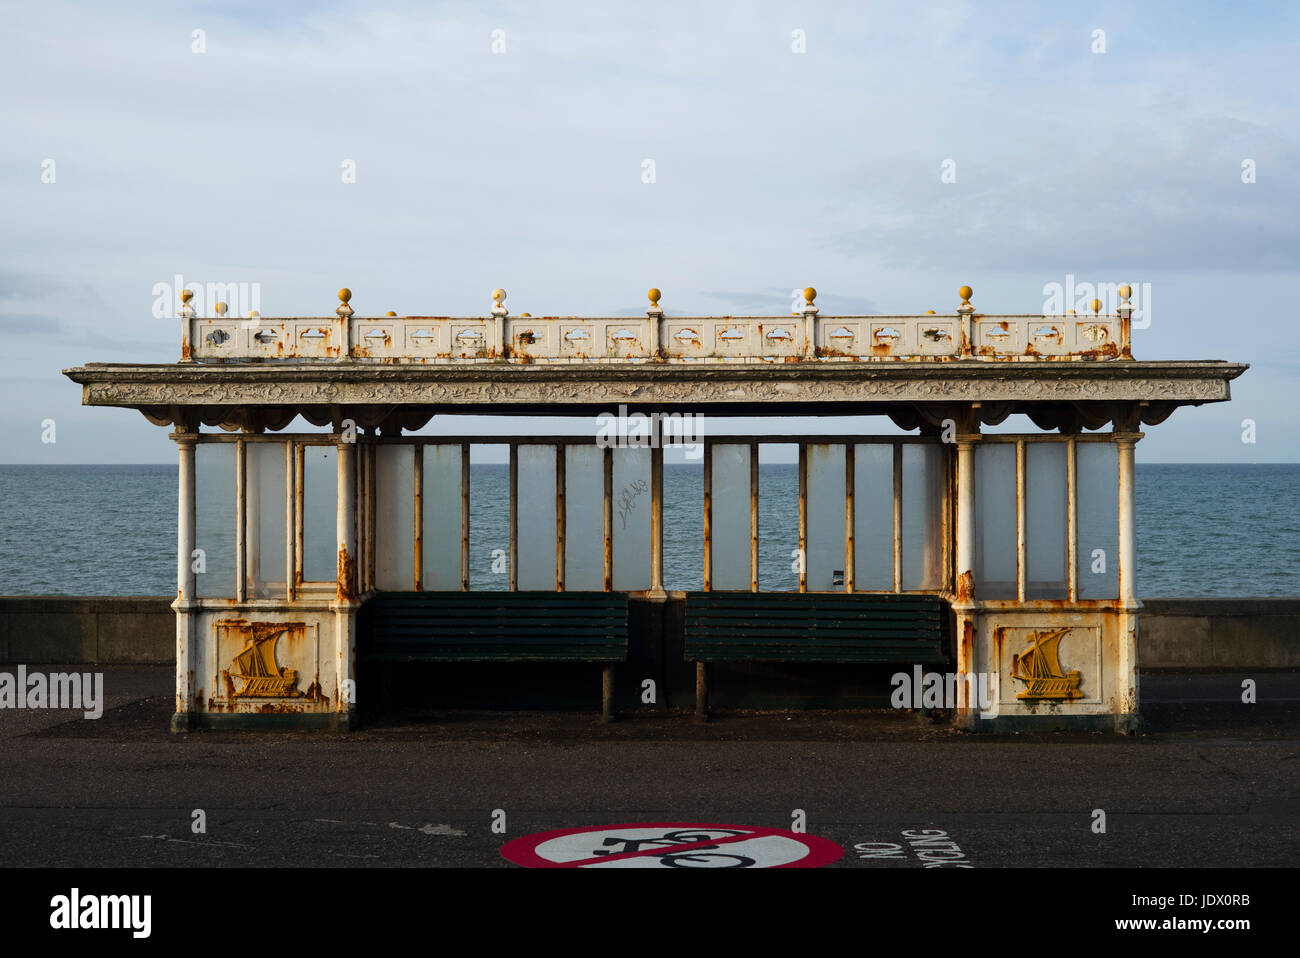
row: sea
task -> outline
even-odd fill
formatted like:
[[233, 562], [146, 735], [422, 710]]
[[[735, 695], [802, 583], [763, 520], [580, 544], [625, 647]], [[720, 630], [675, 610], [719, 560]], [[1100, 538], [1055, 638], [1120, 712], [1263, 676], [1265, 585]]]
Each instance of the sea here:
[[[176, 568], [177, 467], [169, 465], [0, 465], [0, 595], [174, 595]], [[1138, 594], [1142, 597], [1300, 597], [1300, 464], [1137, 464]], [[665, 465], [665, 586], [670, 589], [699, 589], [702, 579], [702, 485], [699, 465]], [[791, 554], [797, 543], [797, 470], [795, 465], [768, 463], [760, 465], [760, 588], [785, 591], [797, 587]], [[476, 463], [471, 468], [471, 588], [504, 589], [507, 580], [492, 554], [508, 545], [508, 466]]]

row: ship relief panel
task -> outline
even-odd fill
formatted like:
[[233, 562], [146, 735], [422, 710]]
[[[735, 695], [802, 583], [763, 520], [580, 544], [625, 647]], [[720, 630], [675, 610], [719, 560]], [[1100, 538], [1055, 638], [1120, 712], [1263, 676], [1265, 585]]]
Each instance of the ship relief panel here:
[[217, 686], [222, 692], [223, 701], [211, 703], [211, 707], [242, 711], [276, 712], [281, 711], [309, 711], [322, 698], [319, 671], [319, 625], [302, 622], [254, 621], [240, 619], [215, 622], [217, 658], [220, 669], [220, 680]]
[[1007, 705], [1017, 705], [1027, 710], [1067, 708], [1072, 704], [1093, 705], [1101, 702], [1103, 672], [1101, 630], [1097, 626], [1046, 624], [1039, 626], [996, 626], [993, 631], [995, 657], [1001, 672], [1000, 700]]

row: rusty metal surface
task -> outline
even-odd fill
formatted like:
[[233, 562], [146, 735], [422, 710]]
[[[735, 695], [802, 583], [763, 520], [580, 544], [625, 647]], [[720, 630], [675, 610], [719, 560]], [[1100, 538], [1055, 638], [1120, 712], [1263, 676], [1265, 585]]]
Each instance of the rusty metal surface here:
[[989, 316], [962, 311], [945, 315], [825, 316], [810, 312], [792, 316], [598, 317], [456, 317], [434, 316], [380, 317], [337, 316], [240, 319], [228, 316], [184, 318], [181, 361], [202, 363], [348, 360], [389, 364], [438, 364], [507, 361], [515, 364], [617, 362], [746, 362], [783, 363], [844, 359], [856, 362], [911, 360], [947, 362], [967, 357], [996, 361], [1059, 360], [1091, 361], [1130, 358], [1127, 320], [1118, 315], [1068, 316], [1011, 315]]

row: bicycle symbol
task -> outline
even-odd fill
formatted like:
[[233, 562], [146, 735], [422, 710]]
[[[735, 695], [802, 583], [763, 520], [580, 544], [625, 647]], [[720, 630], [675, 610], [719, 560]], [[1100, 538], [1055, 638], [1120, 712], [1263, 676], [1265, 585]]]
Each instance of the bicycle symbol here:
[[[739, 829], [679, 829], [667, 832], [658, 838], [638, 839], [607, 837], [602, 842], [603, 848], [593, 849], [592, 856], [603, 856], [639, 853], [645, 848], [663, 847], [664, 851], [647, 851], [644, 857], [657, 858], [666, 866], [673, 867], [739, 868], [755, 866], [755, 859], [742, 855], [717, 852], [719, 844], [706, 844], [720, 838], [747, 835], [747, 831]], [[693, 846], [688, 850], [672, 850], [681, 845]]]

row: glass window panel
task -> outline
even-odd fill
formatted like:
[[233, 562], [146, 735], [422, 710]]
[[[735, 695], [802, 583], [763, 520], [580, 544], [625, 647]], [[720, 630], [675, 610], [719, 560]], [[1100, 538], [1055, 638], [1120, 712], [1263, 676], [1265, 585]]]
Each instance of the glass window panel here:
[[901, 586], [903, 590], [935, 590], [941, 586], [943, 545], [942, 538], [943, 476], [942, 450], [936, 445], [908, 443], [902, 446]]
[[308, 445], [303, 447], [303, 549], [302, 564], [304, 581], [313, 582], [336, 581], [338, 572], [337, 511], [337, 451], [335, 446]]
[[751, 517], [750, 488], [750, 447], [743, 444], [720, 444], [712, 446], [711, 511], [711, 589], [720, 591], [731, 590], [748, 591], [750, 587]]
[[247, 589], [250, 599], [285, 595], [287, 591], [286, 566], [286, 442], [248, 442], [246, 446], [247, 534]]
[[601, 591], [604, 587], [604, 449], [594, 445], [565, 445], [565, 590]]
[[1017, 580], [1016, 449], [1014, 443], [990, 443], [977, 445], [975, 451], [976, 546], [975, 551], [976, 596], [980, 599], [1017, 599]]
[[846, 587], [844, 582], [846, 549], [845, 446], [841, 444], [808, 444], [807, 449], [807, 518], [806, 563], [808, 591], [841, 591]]
[[503, 461], [508, 457], [509, 447], [503, 444], [471, 444], [470, 489], [470, 590], [507, 590], [509, 586], [509, 465]]
[[196, 533], [195, 548], [203, 550], [203, 572], [196, 574], [196, 594], [201, 597], [234, 598], [236, 593], [235, 547], [236, 535], [235, 444], [231, 443], [207, 443], [199, 442], [195, 450], [196, 486]]
[[516, 587], [520, 590], [554, 590], [556, 585], [556, 447], [552, 445], [520, 445], [517, 449], [518, 463], [517, 482], [517, 537], [516, 560], [518, 564]]
[[760, 445], [759, 511], [760, 591], [798, 591], [798, 577], [796, 561], [798, 541], [798, 446], [794, 444], [765, 443]]
[[1081, 442], [1077, 444], [1076, 467], [1078, 522], [1077, 542], [1078, 552], [1078, 596], [1082, 599], [1113, 599], [1118, 597], [1118, 453], [1115, 444], [1107, 442]]
[[[651, 587], [651, 448], [628, 447], [613, 449], [612, 483], [613, 497], [613, 589], [619, 591], [642, 591]], [[677, 481], [700, 475], [700, 471], [687, 466], [675, 467]], [[670, 554], [668, 530], [665, 530], [665, 564]], [[669, 467], [665, 467], [665, 484], [669, 482]]]
[[375, 449], [375, 552], [374, 563], [376, 588], [381, 590], [414, 591], [414, 446], [409, 444], [380, 444]]
[[855, 540], [855, 591], [894, 591], [893, 486], [893, 444], [889, 443], [855, 444], [854, 536]]
[[1025, 474], [1026, 563], [1027, 567], [1026, 599], [1066, 598], [1068, 593], [1067, 548], [1067, 446], [1060, 442], [1026, 442]]
[[460, 591], [462, 584], [462, 450], [460, 444], [442, 444], [423, 446], [422, 533], [422, 589], [432, 591]]

